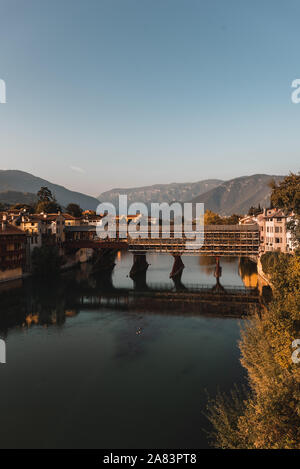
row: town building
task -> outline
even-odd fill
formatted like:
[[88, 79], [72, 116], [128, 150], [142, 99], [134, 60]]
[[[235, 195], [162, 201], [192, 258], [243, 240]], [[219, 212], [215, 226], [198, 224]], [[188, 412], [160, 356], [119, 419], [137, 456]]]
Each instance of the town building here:
[[22, 277], [24, 268], [26, 263], [26, 234], [18, 228], [7, 222], [6, 216], [2, 216], [0, 227], [0, 282], [10, 280], [18, 279]]
[[289, 253], [295, 251], [295, 246], [292, 238], [292, 234], [288, 226], [293, 217], [293, 214], [285, 214], [283, 210], [276, 208], [271, 208], [269, 209], [264, 209], [262, 213], [255, 216], [247, 216], [240, 220], [240, 224], [251, 224], [255, 223], [258, 224], [260, 232], [260, 249], [261, 253], [272, 251], [280, 251], [284, 253]]

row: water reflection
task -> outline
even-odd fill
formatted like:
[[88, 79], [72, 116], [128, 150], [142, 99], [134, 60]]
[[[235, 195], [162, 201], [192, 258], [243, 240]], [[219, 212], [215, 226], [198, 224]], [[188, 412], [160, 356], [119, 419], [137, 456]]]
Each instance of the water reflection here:
[[[93, 273], [91, 264], [83, 264], [80, 269], [63, 274], [54, 282], [42, 283], [30, 279], [9, 289], [7, 285], [0, 288], [0, 335], [7, 340], [7, 364], [0, 368], [0, 410], [1, 416], [0, 447], [71, 448], [183, 448], [207, 448], [207, 422], [203, 414], [206, 404], [206, 390], [214, 396], [218, 388], [226, 392], [231, 389], [234, 382], [244, 382], [244, 374], [239, 362], [239, 320], [225, 317], [218, 296], [208, 299], [217, 280], [214, 276], [215, 260], [183, 256], [182, 284], [196, 287], [205, 284], [207, 289], [199, 296], [198, 292], [175, 291], [174, 282], [169, 277], [173, 264], [172, 256], [147, 256], [148, 268], [146, 274], [149, 297], [134, 289], [134, 281], [129, 276], [133, 260], [131, 254], [117, 254], [112, 275]], [[241, 275], [246, 276], [237, 259], [221, 259], [222, 272], [221, 285], [243, 287]], [[168, 291], [152, 291], [152, 285], [167, 285]], [[155, 300], [155, 295], [168, 295], [165, 300]], [[194, 305], [188, 298], [198, 295]]]
[[[149, 256], [149, 269], [146, 259], [139, 260], [132, 268], [132, 257], [128, 254], [123, 255], [117, 254], [116, 267], [113, 273], [109, 270], [97, 272], [92, 264], [82, 264], [78, 269], [62, 275], [56, 280], [41, 282], [35, 279], [29, 279], [8, 289], [7, 285], [0, 290], [1, 313], [0, 318], [0, 334], [5, 337], [9, 329], [16, 327], [27, 328], [36, 325], [47, 327], [51, 325], [62, 326], [68, 318], [74, 318], [80, 311], [107, 308], [128, 311], [160, 312], [180, 314], [207, 314], [229, 316], [241, 316], [254, 311], [258, 304], [258, 293], [253, 287], [257, 287], [257, 276], [255, 264], [242, 260], [232, 259], [223, 259], [217, 262], [212, 258], [195, 258], [186, 256], [179, 270], [176, 258], [170, 275], [168, 271], [172, 266], [172, 260], [165, 256]], [[243, 284], [252, 290], [242, 290]], [[157, 281], [151, 283], [152, 278]], [[224, 289], [223, 281], [227, 285]]]

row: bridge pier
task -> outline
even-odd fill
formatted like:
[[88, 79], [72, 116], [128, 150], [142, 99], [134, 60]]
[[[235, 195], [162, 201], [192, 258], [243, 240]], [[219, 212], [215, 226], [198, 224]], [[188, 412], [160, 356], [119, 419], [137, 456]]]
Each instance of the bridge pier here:
[[113, 292], [115, 288], [114, 287], [112, 280], [112, 271], [107, 270], [105, 271], [100, 271], [94, 272], [93, 277], [94, 287], [97, 291], [98, 292]]
[[95, 252], [93, 259], [93, 271], [96, 272], [112, 273], [113, 270], [115, 265], [116, 265], [115, 260], [116, 255], [117, 251], [114, 249], [97, 249]]
[[149, 265], [146, 259], [146, 255], [145, 253], [141, 253], [139, 254], [134, 254], [133, 257], [133, 264], [130, 271], [129, 276], [134, 282], [134, 288], [138, 290], [145, 290], [149, 287], [147, 287], [146, 278], [146, 273], [149, 266]]
[[222, 268], [220, 264], [220, 257], [216, 257], [216, 265], [214, 275], [216, 279], [216, 283], [212, 289], [214, 291], [220, 291], [225, 292], [225, 291], [224, 287], [220, 284], [220, 278], [222, 275]]
[[184, 290], [185, 288], [181, 280], [184, 267], [185, 267], [182, 261], [181, 257], [182, 256], [177, 254], [173, 254], [174, 260], [173, 267], [169, 277], [173, 280], [176, 290]]

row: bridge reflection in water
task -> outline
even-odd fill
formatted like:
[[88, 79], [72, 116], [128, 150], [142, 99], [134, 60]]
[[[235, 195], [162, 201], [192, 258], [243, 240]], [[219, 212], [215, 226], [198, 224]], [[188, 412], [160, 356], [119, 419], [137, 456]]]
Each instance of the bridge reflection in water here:
[[224, 287], [222, 291], [215, 289], [209, 285], [185, 285], [185, 288], [181, 290], [171, 289], [168, 284], [149, 284], [145, 290], [138, 289], [114, 288], [110, 291], [95, 294], [87, 293], [81, 297], [71, 306], [83, 310], [97, 310], [100, 308], [108, 308], [124, 310], [166, 313], [174, 312], [173, 314], [185, 312], [188, 314], [208, 314], [216, 316], [241, 317], [259, 311], [260, 299], [257, 288], [235, 287], [230, 286]]
[[[255, 263], [243, 259], [230, 259], [223, 261], [225, 270], [225, 281], [232, 281], [235, 285], [220, 284], [221, 273], [220, 264], [215, 265], [215, 259], [202, 257], [194, 260], [187, 258], [186, 281], [180, 279], [185, 264], [175, 260], [168, 284], [164, 282], [168, 271], [168, 256], [163, 258], [155, 255], [149, 256], [149, 260], [153, 265], [148, 269], [149, 264], [145, 259], [138, 261], [140, 269], [131, 271], [131, 255], [124, 252], [124, 256], [119, 253], [110, 258], [117, 264], [115, 275], [112, 268], [98, 270], [93, 263], [82, 264], [80, 268], [66, 273], [51, 281], [43, 282], [33, 279], [29, 279], [8, 290], [8, 285], [0, 285], [0, 302], [1, 306], [0, 323], [0, 335], [5, 337], [10, 329], [17, 327], [29, 327], [34, 325], [51, 326], [61, 326], [69, 319], [86, 311], [102, 311], [109, 310], [122, 311], [136, 314], [140, 312], [174, 315], [200, 315], [216, 317], [243, 317], [261, 311], [261, 300], [260, 291], [253, 280], [257, 276]], [[241, 277], [245, 279], [248, 286], [235, 286], [236, 282], [241, 284]], [[206, 284], [215, 277], [215, 283]], [[198, 283], [190, 283], [198, 279]], [[207, 280], [204, 284], [203, 275]], [[150, 282], [146, 279], [148, 274]]]
[[147, 282], [146, 278], [149, 265], [144, 255], [135, 255], [136, 259], [127, 276], [132, 279], [132, 286], [115, 286], [112, 280], [112, 270], [94, 272], [93, 277], [86, 273], [87, 282], [81, 296], [77, 299], [77, 303], [73, 303], [73, 308], [92, 310], [103, 308], [110, 308], [131, 311], [155, 311], [167, 313], [206, 314], [236, 317], [251, 314], [260, 310], [260, 294], [256, 286], [252, 287], [227, 285], [221, 285], [220, 280], [222, 270], [218, 259], [216, 266], [210, 265], [210, 272], [215, 278], [215, 285], [200, 284], [182, 282], [181, 277], [184, 265], [180, 258], [175, 260], [170, 276], [171, 283]]

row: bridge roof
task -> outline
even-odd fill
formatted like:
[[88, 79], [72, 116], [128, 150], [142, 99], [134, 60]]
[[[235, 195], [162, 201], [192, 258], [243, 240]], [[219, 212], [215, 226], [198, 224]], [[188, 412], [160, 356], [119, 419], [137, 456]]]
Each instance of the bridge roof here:
[[[259, 228], [257, 224], [251, 224], [247, 225], [205, 225], [204, 228], [205, 231], [232, 231], [236, 232], [253, 231], [258, 231]], [[95, 231], [96, 229], [96, 225], [76, 225], [72, 226], [66, 226], [65, 229], [66, 232], [82, 232]]]
[[249, 224], [247, 225], [205, 225], [204, 227], [205, 231], [238, 231], [236, 232], [243, 231], [258, 231], [260, 227], [256, 224]]
[[71, 226], [65, 226], [65, 232], [81, 232], [96, 231], [96, 225], [75, 225]]

